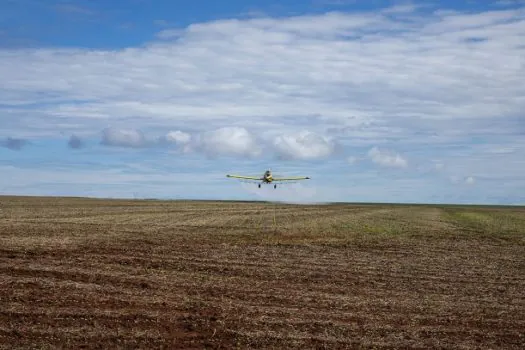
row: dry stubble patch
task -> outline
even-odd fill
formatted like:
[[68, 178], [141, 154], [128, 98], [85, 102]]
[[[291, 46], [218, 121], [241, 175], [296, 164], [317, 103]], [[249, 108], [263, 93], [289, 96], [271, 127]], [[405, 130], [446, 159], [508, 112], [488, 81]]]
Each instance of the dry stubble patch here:
[[365, 347], [386, 348], [412, 347], [487, 348], [518, 349], [525, 347], [525, 287], [524, 210], [518, 209], [417, 206], [343, 205], [308, 206], [256, 203], [208, 202], [119, 201], [81, 199], [4, 197], [0, 201], [0, 343], [8, 347], [150, 347], [333, 348]]

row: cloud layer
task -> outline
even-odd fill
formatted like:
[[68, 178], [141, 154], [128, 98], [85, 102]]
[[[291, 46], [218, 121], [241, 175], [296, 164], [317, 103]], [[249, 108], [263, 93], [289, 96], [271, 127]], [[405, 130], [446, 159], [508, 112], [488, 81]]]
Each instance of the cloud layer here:
[[[192, 134], [180, 130], [170, 131], [156, 139], [152, 137], [148, 138], [142, 131], [133, 129], [120, 129], [112, 128], [104, 129], [100, 144], [111, 147], [134, 148], [174, 146], [185, 153], [197, 152], [210, 157], [233, 156], [243, 158], [259, 158], [265, 156], [274, 156], [279, 158], [305, 160], [325, 159], [333, 155], [336, 150], [336, 142], [328, 138], [309, 131], [304, 131], [292, 134], [282, 133], [270, 139], [257, 136], [245, 128], [239, 127], [224, 127]], [[80, 148], [83, 144], [79, 137], [72, 135], [68, 143], [70, 148]]]
[[[109, 121], [117, 128], [131, 124], [138, 128], [162, 126], [179, 127], [183, 123], [198, 127], [205, 120], [223, 126], [233, 119], [242, 118], [245, 124], [261, 125], [265, 121], [275, 120], [276, 125], [285, 124], [284, 118], [323, 117], [317, 128], [326, 127], [327, 123], [346, 124], [350, 117], [356, 118], [353, 126], [375, 121], [376, 125], [367, 129], [383, 136], [389, 131], [377, 129], [395, 119], [400, 126], [416, 117], [428, 120], [427, 126], [432, 129], [432, 120], [489, 119], [500, 121], [519, 115], [524, 108], [525, 87], [522, 83], [525, 70], [522, 58], [525, 54], [521, 39], [525, 31], [524, 10], [519, 9], [480, 13], [434, 12], [367, 12], [358, 14], [338, 13], [279, 18], [235, 19], [193, 24], [187, 27], [163, 31], [159, 35], [167, 40], [151, 43], [143, 47], [112, 51], [50, 48], [0, 51], [0, 74], [7, 83], [1, 88], [0, 101], [11, 117], [20, 116], [12, 128], [24, 134], [27, 120], [41, 119], [44, 115], [61, 121], [64, 129], [75, 127], [89, 130]], [[36, 103], [44, 105], [35, 112], [30, 107]], [[39, 128], [57, 132], [50, 124]]]
[[102, 139], [101, 144], [106, 145], [104, 146], [121, 147], [139, 148], [147, 146], [147, 142], [142, 132], [137, 130], [127, 129], [119, 129], [109, 128], [103, 130], [102, 135]]

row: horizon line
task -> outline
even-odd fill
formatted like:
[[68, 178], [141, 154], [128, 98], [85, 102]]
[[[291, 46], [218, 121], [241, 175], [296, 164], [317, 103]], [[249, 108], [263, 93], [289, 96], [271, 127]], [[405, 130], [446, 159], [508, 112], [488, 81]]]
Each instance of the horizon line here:
[[145, 198], [115, 197], [81, 196], [65, 195], [28, 195], [6, 194], [0, 194], [0, 198], [10, 198], [59, 199], [84, 199], [104, 201], [140, 201], [189, 202], [221, 202], [244, 203], [265, 203], [314, 205], [339, 205], [343, 204], [352, 205], [402, 205], [425, 206], [466, 206], [489, 207], [525, 207], [525, 203], [521, 204], [505, 204], [487, 203], [483, 204], [469, 203], [462, 203], [444, 202], [440, 203], [422, 202], [371, 202], [361, 201], [357, 202], [345, 201], [321, 201], [317, 202], [313, 201], [278, 201], [250, 199], [233, 199], [179, 198], [155, 198], [157, 197]]

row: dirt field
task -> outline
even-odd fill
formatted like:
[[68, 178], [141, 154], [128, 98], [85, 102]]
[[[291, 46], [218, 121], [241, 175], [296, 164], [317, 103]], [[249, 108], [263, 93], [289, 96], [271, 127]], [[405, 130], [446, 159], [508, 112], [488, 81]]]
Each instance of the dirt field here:
[[258, 203], [130, 201], [0, 197], [0, 347], [5, 348], [237, 348], [456, 348], [525, 349], [525, 208], [358, 205], [301, 206]]

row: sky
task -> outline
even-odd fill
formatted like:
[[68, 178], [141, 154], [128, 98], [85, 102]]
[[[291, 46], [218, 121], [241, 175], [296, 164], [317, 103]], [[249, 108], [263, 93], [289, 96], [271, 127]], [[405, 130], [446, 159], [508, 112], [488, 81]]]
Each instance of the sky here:
[[[525, 0], [480, 1], [290, 0], [169, 1], [165, 0], [1, 0], [0, 13], [0, 194], [108, 197], [123, 198], [282, 200], [294, 202], [361, 202], [525, 204]], [[310, 176], [310, 180], [273, 189], [226, 178], [226, 174], [260, 176], [268, 168], [277, 176]]]

